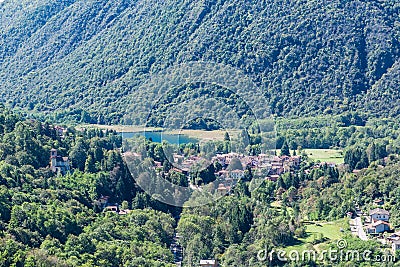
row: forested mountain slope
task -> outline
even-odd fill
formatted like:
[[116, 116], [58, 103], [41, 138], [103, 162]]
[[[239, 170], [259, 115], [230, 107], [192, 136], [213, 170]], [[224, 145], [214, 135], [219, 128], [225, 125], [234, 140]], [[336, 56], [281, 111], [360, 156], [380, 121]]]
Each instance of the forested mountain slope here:
[[96, 123], [114, 123], [122, 121], [127, 102], [133, 105], [134, 111], [136, 102], [148, 101], [139, 86], [153, 74], [176, 64], [194, 61], [216, 62], [238, 68], [251, 77], [264, 92], [273, 112], [281, 116], [301, 116], [328, 113], [340, 113], [350, 110], [358, 110], [381, 116], [395, 116], [399, 115], [400, 47], [400, 4], [397, 0], [365, 1], [356, 0], [310, 1], [270, 1], [209, 0], [201, 1], [159, 1], [153, 0], [131, 1], [35, 0], [5, 0], [0, 6], [0, 97], [14, 107], [21, 107], [40, 112], [56, 112], [55, 119], [67, 118]]

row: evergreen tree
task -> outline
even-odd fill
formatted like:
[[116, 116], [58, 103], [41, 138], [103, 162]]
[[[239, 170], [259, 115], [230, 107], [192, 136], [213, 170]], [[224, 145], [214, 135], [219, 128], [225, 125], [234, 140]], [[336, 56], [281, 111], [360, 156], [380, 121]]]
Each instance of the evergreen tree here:
[[282, 175], [280, 175], [277, 181], [276, 185], [276, 189], [277, 189], [281, 188], [286, 189], [286, 186], [284, 181]]
[[87, 148], [83, 140], [81, 139], [79, 139], [76, 144], [72, 149], [69, 155], [73, 165], [75, 167], [82, 171], [84, 171], [86, 159], [86, 154]]
[[85, 172], [90, 173], [95, 173], [96, 171], [95, 163], [92, 155], [89, 155], [86, 160], [85, 165], [85, 169], [84, 167]]
[[228, 132], [225, 132], [224, 137], [224, 141], [230, 141], [230, 137]]
[[282, 146], [280, 154], [282, 156], [290, 156], [290, 151], [289, 146], [287, 142], [287, 140], [285, 140]]

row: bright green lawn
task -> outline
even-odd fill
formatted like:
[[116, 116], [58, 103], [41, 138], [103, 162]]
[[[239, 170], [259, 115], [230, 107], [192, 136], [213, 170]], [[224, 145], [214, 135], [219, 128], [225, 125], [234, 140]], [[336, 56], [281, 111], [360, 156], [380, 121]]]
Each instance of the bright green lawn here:
[[[326, 149], [304, 149], [305, 153], [306, 152], [310, 159], [312, 159], [316, 161], [318, 160], [322, 162], [326, 162], [340, 164], [344, 163], [344, 155], [342, 155], [343, 151], [342, 150]], [[280, 149], [276, 149], [275, 151], [276, 155], [280, 155]], [[293, 151], [290, 152], [293, 153]]]
[[[344, 226], [343, 219], [339, 221], [323, 223], [318, 223], [307, 225], [307, 231], [310, 235], [317, 234], [323, 234], [323, 236], [329, 239], [334, 240], [340, 239], [342, 235], [341, 231], [340, 233], [340, 228], [346, 229], [345, 225]], [[344, 224], [349, 224], [348, 223], [347, 219], [345, 222], [347, 222]]]
[[344, 158], [342, 154], [340, 153], [344, 152], [342, 150], [324, 149], [305, 149], [305, 151], [309, 157], [310, 159], [319, 160], [322, 162], [327, 162], [339, 164], [344, 163]]
[[[331, 244], [342, 238], [345, 235], [339, 230], [343, 229], [347, 229], [349, 224], [347, 219], [337, 220], [339, 221], [327, 222], [311, 222], [306, 224], [306, 230], [307, 236], [304, 238], [300, 238], [296, 241], [299, 243], [285, 248], [285, 251], [297, 250], [300, 251], [308, 249], [309, 246], [313, 246], [317, 251], [321, 247]], [[314, 245], [311, 243], [321, 237], [327, 238], [327, 240], [319, 244]]]

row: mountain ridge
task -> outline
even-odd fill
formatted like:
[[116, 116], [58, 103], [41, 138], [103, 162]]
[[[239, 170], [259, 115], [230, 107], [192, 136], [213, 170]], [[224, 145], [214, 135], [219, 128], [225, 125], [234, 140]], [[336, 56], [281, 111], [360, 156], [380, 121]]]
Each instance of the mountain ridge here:
[[[338, 114], [352, 110], [368, 113], [372, 116], [398, 116], [399, 82], [398, 67], [400, 56], [400, 5], [394, 1], [260, 1], [249, 1], [244, 4], [239, 1], [184, 1], [180, 2], [168, 1], [161, 3], [154, 1], [69, 1], [62, 3], [55, 1], [36, 1], [29, 6], [25, 0], [20, 5], [25, 16], [16, 22], [12, 22], [7, 29], [19, 29], [20, 34], [15, 36], [3, 28], [18, 2], [10, 0], [1, 3], [0, 23], [3, 29], [0, 42], [6, 44], [5, 49], [0, 49], [0, 93], [2, 101], [7, 101], [13, 107], [19, 107], [41, 113], [56, 113], [56, 117], [80, 120], [82, 113], [88, 113], [90, 118], [84, 122], [117, 123], [124, 122], [124, 112], [131, 99], [146, 99], [139, 90], [141, 84], [153, 74], [177, 64], [196, 61], [214, 62], [228, 65], [243, 71], [263, 90], [273, 112], [279, 116], [312, 116], [318, 114]], [[42, 10], [51, 10], [48, 14], [43, 14]], [[25, 18], [34, 17], [33, 21]]]

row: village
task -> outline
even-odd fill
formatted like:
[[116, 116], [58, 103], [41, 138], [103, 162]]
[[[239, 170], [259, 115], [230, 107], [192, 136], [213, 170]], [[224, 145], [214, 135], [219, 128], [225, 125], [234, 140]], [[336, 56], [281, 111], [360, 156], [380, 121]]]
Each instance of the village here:
[[[217, 153], [207, 162], [214, 165], [218, 164], [221, 167], [214, 173], [215, 177], [214, 188], [216, 194], [222, 195], [229, 195], [236, 184], [245, 177], [245, 172], [250, 170], [253, 176], [267, 181], [277, 182], [281, 175], [290, 172], [294, 173], [299, 170], [302, 163], [302, 156], [287, 156], [285, 155], [277, 156], [276, 152], [269, 154], [262, 154], [251, 156], [238, 153]], [[390, 212], [383, 208], [385, 204], [383, 199], [375, 199], [372, 203], [373, 208], [367, 212], [361, 210], [361, 208], [356, 203], [354, 207], [355, 212], [348, 212], [351, 233], [364, 241], [373, 240], [377, 240], [391, 250], [393, 254], [400, 250], [400, 231], [396, 231], [390, 224]], [[192, 155], [184, 156], [183, 154], [173, 153], [171, 160], [172, 168], [167, 171], [166, 175], [171, 172], [176, 172], [184, 175], [187, 179], [190, 188], [194, 190], [202, 190], [202, 186], [191, 183], [191, 172], [192, 168], [201, 162], [205, 162], [205, 158], [198, 155]], [[72, 170], [69, 158], [60, 156], [55, 148], [50, 151], [50, 168], [55, 174], [64, 175]], [[130, 211], [127, 207], [118, 203], [110, 203], [110, 196], [101, 196], [98, 200], [98, 205], [102, 208], [103, 212], [109, 212], [121, 215], [127, 215]], [[177, 263], [181, 262], [183, 255], [183, 251], [179, 244], [179, 236], [176, 236], [174, 244], [170, 247]], [[327, 164], [330, 168], [341, 164], [325, 162], [318, 162], [303, 171], [310, 173], [311, 168], [320, 168], [323, 164]], [[218, 266], [217, 260], [201, 260], [200, 266], [205, 267], [213, 267]], [[164, 172], [162, 161], [153, 161], [158, 174]], [[135, 158], [142, 158], [141, 154], [131, 153]], [[57, 133], [61, 136], [65, 130], [60, 128]], [[353, 174], [358, 175], [361, 170], [354, 170]]]
[[[227, 153], [225, 154], [218, 154], [213, 157], [209, 163], [210, 164], [218, 163], [221, 168], [214, 173], [218, 187], [215, 189], [217, 193], [224, 195], [230, 192], [230, 191], [237, 183], [241, 179], [245, 177], [245, 170], [251, 170], [252, 176], [276, 182], [281, 174], [288, 172], [293, 172], [299, 168], [301, 161], [301, 156], [278, 156], [266, 154], [261, 154], [254, 156], [248, 156], [237, 153]], [[190, 156], [186, 158], [183, 155], [173, 154], [173, 168], [170, 170], [186, 175], [189, 181], [190, 187], [195, 190], [201, 190], [201, 187], [191, 184], [190, 183], [190, 171], [193, 166], [204, 160], [202, 157], [196, 156]], [[155, 167], [161, 170], [161, 162], [155, 162]]]

